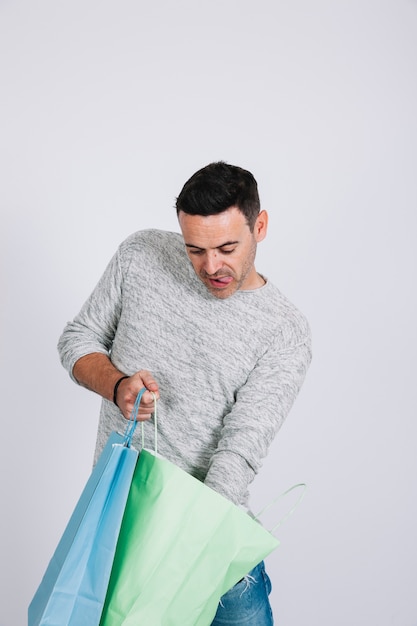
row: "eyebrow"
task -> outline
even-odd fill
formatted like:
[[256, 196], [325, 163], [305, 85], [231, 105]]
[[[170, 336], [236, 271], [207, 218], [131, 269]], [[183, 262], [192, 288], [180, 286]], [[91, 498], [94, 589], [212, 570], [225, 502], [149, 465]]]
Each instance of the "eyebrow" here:
[[[235, 245], [239, 243], [239, 241], [237, 240], [235, 241], [230, 241], [223, 243], [220, 245], [212, 249], [219, 249], [233, 245]], [[202, 248], [196, 245], [188, 243], [185, 244], [187, 248], [192, 248], [200, 250], [205, 250], [205, 248]]]

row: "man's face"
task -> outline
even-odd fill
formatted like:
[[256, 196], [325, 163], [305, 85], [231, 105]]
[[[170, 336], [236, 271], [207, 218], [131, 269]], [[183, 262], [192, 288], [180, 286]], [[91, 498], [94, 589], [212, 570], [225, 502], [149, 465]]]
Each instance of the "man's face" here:
[[261, 286], [264, 281], [257, 273], [254, 265], [257, 243], [265, 238], [267, 226], [267, 215], [265, 211], [261, 211], [257, 218], [253, 231], [251, 232], [245, 217], [237, 207], [231, 207], [220, 214], [207, 216], [190, 215], [180, 211], [179, 216], [179, 221], [188, 255], [197, 275], [216, 298], [224, 299], [232, 295], [238, 290], [250, 290]]

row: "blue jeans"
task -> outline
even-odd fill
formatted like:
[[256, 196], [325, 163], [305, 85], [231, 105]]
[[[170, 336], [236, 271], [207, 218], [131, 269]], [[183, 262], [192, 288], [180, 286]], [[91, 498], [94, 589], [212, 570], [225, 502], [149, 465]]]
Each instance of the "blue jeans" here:
[[214, 620], [211, 626], [239, 625], [242, 626], [273, 626], [273, 619], [272, 612], [268, 597], [271, 591], [271, 582], [265, 570], [264, 563], [262, 562], [243, 579], [238, 583], [222, 597]]

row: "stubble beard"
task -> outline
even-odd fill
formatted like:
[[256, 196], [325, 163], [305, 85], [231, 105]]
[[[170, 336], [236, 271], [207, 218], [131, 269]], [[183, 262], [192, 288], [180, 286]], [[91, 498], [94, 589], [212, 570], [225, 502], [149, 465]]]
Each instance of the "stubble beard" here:
[[200, 278], [212, 295], [219, 299], [226, 299], [233, 295], [238, 291], [242, 289], [243, 284], [253, 269], [256, 255], [257, 245], [255, 240], [253, 237], [251, 244], [251, 246], [246, 259], [242, 267], [242, 271], [239, 277], [237, 277], [229, 271], [224, 274], [220, 271], [215, 273], [224, 276], [232, 276], [233, 280], [228, 287], [223, 289], [214, 287], [207, 282], [208, 278], [208, 274], [200, 275]]

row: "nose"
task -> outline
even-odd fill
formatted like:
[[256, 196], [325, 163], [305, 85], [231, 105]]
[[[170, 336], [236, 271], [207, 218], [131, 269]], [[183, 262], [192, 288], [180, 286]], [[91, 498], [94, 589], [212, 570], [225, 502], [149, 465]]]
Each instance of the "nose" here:
[[222, 266], [222, 261], [216, 249], [211, 251], [207, 251], [205, 255], [204, 261], [203, 268], [206, 274], [210, 275], [214, 275]]

